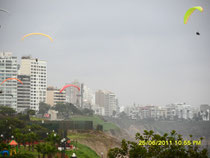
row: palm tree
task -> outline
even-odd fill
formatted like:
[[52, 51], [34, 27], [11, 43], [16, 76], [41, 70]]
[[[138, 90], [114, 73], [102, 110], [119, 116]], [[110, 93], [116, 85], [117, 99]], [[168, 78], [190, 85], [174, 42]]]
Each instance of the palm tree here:
[[48, 158], [52, 158], [57, 152], [58, 151], [56, 147], [51, 143], [46, 143], [45, 146], [46, 153], [48, 157]]
[[22, 134], [20, 129], [16, 128], [13, 132], [13, 134], [15, 137], [18, 144], [18, 149], [20, 149], [20, 146], [22, 142], [23, 138], [23, 134]]
[[30, 132], [31, 137], [32, 147], [32, 151], [34, 151], [34, 142], [37, 141], [38, 141], [38, 137], [36, 133], [32, 132], [31, 134]]
[[[45, 158], [46, 154], [48, 158], [52, 158], [57, 151], [57, 149], [53, 143], [46, 142], [48, 143], [41, 143], [37, 145], [36, 145], [35, 149], [36, 147], [37, 152], [42, 154], [43, 155], [42, 158]], [[40, 154], [39, 157], [40, 158]]]
[[37, 144], [35, 147], [36, 151], [37, 149], [38, 154], [38, 158], [41, 158], [41, 155], [40, 154], [42, 150], [42, 144]]
[[26, 134], [26, 139], [28, 143], [29, 147], [28, 150], [31, 151], [31, 146], [32, 138], [31, 133], [27, 133], [29, 134]]

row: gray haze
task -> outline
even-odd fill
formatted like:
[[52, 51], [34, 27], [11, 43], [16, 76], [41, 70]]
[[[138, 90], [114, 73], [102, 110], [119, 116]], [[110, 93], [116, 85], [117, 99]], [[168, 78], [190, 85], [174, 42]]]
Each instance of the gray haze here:
[[[0, 11], [0, 51], [11, 51], [16, 56], [30, 55], [48, 61], [48, 85], [61, 87], [66, 83], [77, 79], [86, 84], [94, 90], [99, 89], [106, 89], [115, 92], [119, 99], [120, 105], [145, 104], [163, 105], [176, 102], [185, 102], [194, 105], [199, 105], [205, 103], [210, 104], [210, 20], [210, 15], [209, 0], [98, 0], [0, 0], [0, 8], [7, 10], [9, 14]], [[188, 25], [183, 24], [183, 16], [188, 8], [199, 5], [204, 7], [203, 14], [197, 11], [191, 16]], [[45, 37], [39, 36], [29, 37], [21, 42], [21, 36], [32, 32], [39, 32], [48, 34], [54, 39], [53, 43]], [[200, 32], [201, 36], [195, 35], [196, 30]]]

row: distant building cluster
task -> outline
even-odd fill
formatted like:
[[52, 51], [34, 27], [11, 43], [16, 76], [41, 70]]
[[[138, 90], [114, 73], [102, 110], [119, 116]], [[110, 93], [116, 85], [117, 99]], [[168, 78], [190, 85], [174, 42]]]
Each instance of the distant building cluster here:
[[197, 120], [209, 121], [210, 117], [209, 114], [210, 106], [208, 105], [201, 105], [199, 109], [185, 103], [180, 103], [178, 104], [172, 104], [164, 106], [154, 106], [150, 105], [144, 106], [138, 106], [134, 105], [129, 107], [124, 108], [123, 112], [124, 111], [130, 119], [139, 120], [145, 119], [162, 120], [194, 120], [198, 119]]
[[0, 106], [7, 106], [11, 107], [17, 111], [21, 112], [27, 109], [31, 109], [39, 112], [39, 106], [40, 102], [43, 102], [53, 106], [57, 104], [71, 103], [79, 108], [83, 108], [92, 109], [96, 115], [118, 117], [120, 113], [124, 112], [130, 119], [139, 120], [145, 119], [164, 120], [183, 120], [181, 119], [190, 120], [196, 119], [198, 120], [209, 121], [210, 117], [209, 114], [210, 106], [206, 104], [200, 105], [200, 109], [194, 107], [185, 103], [176, 104], [172, 104], [164, 106], [155, 106], [151, 105], [143, 106], [135, 105], [127, 107], [120, 107], [118, 101], [116, 94], [110, 91], [104, 90], [98, 90], [95, 92], [88, 87], [83, 83], [76, 80], [65, 84], [72, 84], [78, 86], [80, 90], [74, 87], [67, 87], [64, 91], [60, 92], [60, 88], [49, 86], [47, 88], [47, 62], [43, 60], [29, 56], [23, 56], [19, 65], [17, 61], [17, 57], [13, 56], [11, 52], [4, 52], [0, 54], [0, 80], [1, 82], [9, 78], [17, 78], [23, 82], [21, 83], [14, 80], [10, 80], [0, 85]]

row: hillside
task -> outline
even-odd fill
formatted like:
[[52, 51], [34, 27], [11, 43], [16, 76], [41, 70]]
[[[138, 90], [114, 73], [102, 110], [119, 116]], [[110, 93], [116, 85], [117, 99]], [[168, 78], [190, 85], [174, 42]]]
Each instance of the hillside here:
[[101, 155], [101, 152], [103, 152], [104, 158], [105, 158], [107, 157], [107, 153], [110, 148], [112, 148], [120, 146], [120, 141], [117, 139], [104, 132], [94, 131], [74, 131], [69, 131], [68, 134], [68, 136], [71, 140], [76, 141], [89, 147], [95, 151], [98, 155]]

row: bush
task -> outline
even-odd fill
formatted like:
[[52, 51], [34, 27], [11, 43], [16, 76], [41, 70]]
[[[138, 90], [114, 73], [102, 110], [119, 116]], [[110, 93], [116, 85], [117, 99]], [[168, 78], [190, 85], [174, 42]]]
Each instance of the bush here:
[[[134, 158], [208, 158], [208, 153], [207, 149], [203, 148], [201, 149], [199, 145], [193, 145], [192, 135], [190, 135], [190, 140], [184, 141], [182, 137], [182, 135], [178, 135], [174, 129], [170, 134], [170, 136], [166, 133], [162, 136], [158, 134], [154, 134], [154, 132], [145, 130], [142, 136], [139, 132], [136, 135], [136, 140], [139, 142], [132, 142], [124, 140], [122, 140], [121, 147], [122, 148], [114, 148], [109, 150], [108, 155], [109, 158], [117, 158], [117, 157], [121, 158], [125, 157]], [[165, 142], [165, 144], [155, 143], [157, 142]], [[200, 141], [204, 140], [200, 137]], [[177, 144], [177, 142], [181, 142], [181, 144]], [[183, 143], [185, 142], [186, 144]]]

